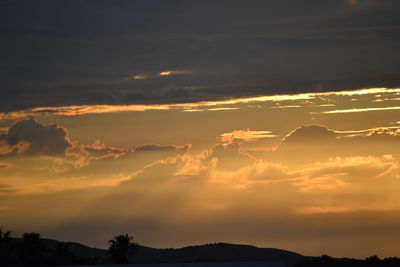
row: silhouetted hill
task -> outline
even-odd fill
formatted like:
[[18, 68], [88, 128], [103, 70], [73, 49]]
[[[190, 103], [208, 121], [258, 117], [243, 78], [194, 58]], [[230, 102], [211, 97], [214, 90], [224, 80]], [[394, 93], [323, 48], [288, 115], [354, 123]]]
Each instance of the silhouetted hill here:
[[[59, 243], [63, 243], [68, 245], [69, 250], [78, 256], [84, 258], [89, 258], [93, 259], [96, 258], [102, 261], [106, 261], [108, 258], [108, 254], [107, 250], [89, 247], [75, 242], [63, 242], [51, 239], [41, 239], [45, 248], [46, 252], [46, 254], [50, 254], [50, 251], [55, 249], [56, 245]], [[21, 242], [21, 238], [13, 238], [13, 243], [17, 244]]]
[[299, 254], [289, 251], [271, 248], [259, 248], [252, 246], [221, 243], [217, 243], [215, 244], [209, 244], [197, 246], [192, 246], [176, 249], [156, 249], [145, 247], [139, 247], [135, 255], [130, 259], [134, 262], [183, 262], [206, 261], [280, 261], [291, 264], [296, 263], [307, 258]]
[[[289, 251], [272, 248], [260, 248], [253, 246], [222, 243], [216, 243], [196, 246], [191, 246], [180, 248], [157, 249], [143, 246], [139, 246], [132, 257], [130, 257], [130, 262], [135, 263], [154, 263], [179, 262], [224, 261], [278, 261], [290, 264], [296, 263], [309, 258]], [[78, 243], [70, 242], [61, 242], [69, 245], [70, 250], [78, 256], [84, 258], [96, 258], [101, 261], [107, 261], [108, 255], [107, 250], [89, 247]], [[60, 241], [49, 239], [41, 239], [47, 250], [53, 250]], [[14, 239], [17, 244], [21, 239]]]

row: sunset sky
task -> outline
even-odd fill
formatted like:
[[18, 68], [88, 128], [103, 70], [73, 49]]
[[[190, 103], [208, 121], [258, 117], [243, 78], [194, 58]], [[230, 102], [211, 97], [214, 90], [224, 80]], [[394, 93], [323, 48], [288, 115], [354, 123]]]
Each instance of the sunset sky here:
[[400, 2], [396, 0], [303, 0], [267, 1], [149, 0], [43, 1], [4, 0], [0, 4], [0, 225], [17, 236], [25, 232], [39, 232], [45, 237], [105, 248], [109, 239], [119, 233], [130, 233], [142, 245], [163, 248], [218, 242], [236, 243], [285, 249], [308, 255], [326, 254], [339, 257], [400, 256], [400, 67]]

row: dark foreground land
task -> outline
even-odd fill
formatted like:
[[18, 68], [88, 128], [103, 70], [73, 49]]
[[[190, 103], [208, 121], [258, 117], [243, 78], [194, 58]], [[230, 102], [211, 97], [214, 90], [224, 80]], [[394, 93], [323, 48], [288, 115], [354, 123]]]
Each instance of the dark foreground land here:
[[[167, 263], [181, 263], [178, 265], [182, 267], [191, 266], [187, 263], [196, 263], [192, 266], [245, 266], [242, 262], [247, 262], [246, 266], [252, 266], [256, 267], [261, 266], [269, 266], [273, 267], [290, 266], [308, 258], [299, 254], [289, 251], [272, 248], [258, 248], [253, 246], [228, 244], [224, 243], [216, 243], [197, 246], [191, 246], [175, 249], [158, 249], [138, 245], [135, 249], [133, 254], [129, 258], [129, 263], [142, 264], [164, 264], [155, 266], [175, 266], [174, 264], [170, 265], [164, 265]], [[43, 256], [45, 265], [59, 266], [60, 265], [88, 265], [111, 264], [108, 250], [95, 248], [91, 248], [78, 243], [70, 242], [65, 243], [50, 239], [41, 239], [43, 246], [44, 255]], [[16, 247], [23, 241], [14, 237], [13, 242]], [[149, 265], [133, 265], [140, 267]]]
[[[285, 264], [281, 262], [203, 262], [199, 263], [170, 263], [148, 264], [133, 264], [113, 265], [97, 265], [100, 267], [285, 267]], [[74, 266], [77, 267], [94, 267], [86, 264], [86, 266]], [[74, 267], [72, 266], [63, 266], [66, 267]]]
[[[400, 258], [390, 258], [380, 259], [374, 255], [364, 260], [343, 258], [333, 258], [328, 256], [310, 257], [284, 250], [272, 248], [258, 248], [253, 246], [218, 243], [174, 249], [159, 249], [136, 245], [133, 254], [128, 257], [127, 264], [114, 266], [108, 250], [88, 247], [78, 243], [70, 242], [62, 242], [50, 239], [35, 239], [37, 243], [26, 243], [22, 238], [11, 238], [8, 243], [3, 242], [0, 247], [0, 267], [33, 266], [99, 266], [161, 267], [237, 267], [241, 266], [246, 267], [310, 267], [361, 266], [370, 267], [375, 266], [400, 267]], [[35, 257], [26, 261], [27, 257], [31, 257]], [[19, 250], [25, 246], [25, 250]]]

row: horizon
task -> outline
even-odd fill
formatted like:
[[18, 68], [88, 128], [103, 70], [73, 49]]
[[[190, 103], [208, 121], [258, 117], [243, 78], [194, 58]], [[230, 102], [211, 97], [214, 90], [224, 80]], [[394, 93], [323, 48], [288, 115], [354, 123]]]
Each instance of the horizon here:
[[[283, 251], [297, 254], [301, 256], [310, 257], [322, 257], [327, 256], [331, 257], [332, 256], [327, 254], [315, 255], [304, 255], [299, 253], [295, 251], [287, 250], [283, 248], [267, 247], [262, 247], [249, 244], [235, 243], [216, 242], [210, 243], [195, 244], [191, 244], [175, 247], [153, 247], [142, 244], [135, 241], [137, 240], [132, 240], [136, 246], [141, 247], [149, 248], [159, 250], [178, 250], [186, 248], [209, 246], [223, 245], [238, 246], [250, 247], [258, 249], [269, 249]], [[99, 247], [89, 246], [83, 243], [77, 242], [70, 240], [69, 241], [65, 240], [60, 240], [44, 237], [39, 234], [41, 233], [31, 232], [30, 234], [34, 233], [40, 235], [39, 239], [42, 240], [49, 240], [63, 243], [76, 244], [82, 245], [89, 248], [102, 250], [107, 252], [109, 249], [109, 245], [103, 247]], [[374, 254], [369, 256], [365, 258], [357, 258], [343, 257], [337, 256], [338, 259], [345, 258], [360, 260], [364, 260], [369, 257], [376, 256], [380, 259], [379, 255]], [[22, 239], [22, 236], [18, 237], [12, 236], [13, 239]], [[389, 258], [393, 257], [398, 258], [395, 256], [389, 256], [384, 258]]]
[[38, 232], [47, 238], [104, 248], [115, 234], [130, 233], [139, 244], [155, 248], [182, 247], [190, 244], [229, 243], [288, 250], [304, 255], [363, 258], [373, 255], [381, 257], [400, 256], [397, 244], [400, 237], [400, 196], [400, 73], [398, 69], [400, 40], [400, 2], [395, 0], [320, 0], [251, 1], [192, 1], [86, 0], [77, 2], [9, 0], [0, 5], [1, 34], [0, 97], [0, 225], [18, 235], [27, 232]]

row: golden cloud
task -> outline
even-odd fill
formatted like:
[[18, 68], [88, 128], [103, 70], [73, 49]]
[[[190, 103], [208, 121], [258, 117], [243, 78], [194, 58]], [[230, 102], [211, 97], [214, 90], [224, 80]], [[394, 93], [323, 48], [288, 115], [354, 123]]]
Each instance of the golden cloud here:
[[272, 138], [279, 137], [270, 131], [258, 131], [247, 129], [245, 130], [235, 130], [231, 132], [220, 134], [219, 138], [220, 138], [221, 142], [225, 143], [229, 143], [229, 144], [234, 142], [241, 141], [241, 140], [247, 142], [253, 141], [258, 139], [267, 138]]
[[384, 107], [366, 108], [357, 108], [347, 109], [333, 110], [321, 112], [323, 114], [333, 114], [350, 113], [369, 112], [372, 111], [379, 111], [396, 110], [400, 110], [400, 107], [396, 106], [392, 107]]
[[167, 71], [163, 71], [158, 74], [160, 76], [165, 76], [176, 75], [180, 75], [188, 73], [187, 71], [173, 70], [169, 70]]
[[[134, 104], [136, 105], [77, 105], [53, 107], [39, 107], [25, 110], [9, 112], [4, 112], [0, 113], [0, 119], [5, 120], [11, 120], [32, 117], [40, 115], [49, 114], [68, 116], [74, 116], [88, 114], [117, 113], [118, 112], [139, 112], [153, 110], [167, 110], [176, 109], [184, 111], [204, 111], [196, 108], [209, 107], [216, 107], [207, 109], [211, 111], [237, 109], [237, 107], [231, 107], [225, 108], [219, 106], [268, 102], [296, 101], [301, 100], [310, 100], [323, 97], [332, 96], [358, 96], [383, 93], [399, 93], [400, 89], [374, 88], [363, 89], [347, 91], [311, 93], [306, 93], [294, 94], [261, 96], [244, 98], [239, 98], [214, 101], [203, 101], [192, 103], [164, 104], [154, 105]], [[322, 112], [323, 114], [361, 112], [369, 111], [392, 110], [400, 109], [400, 107], [383, 107], [381, 108], [373, 108], [351, 109], [335, 110]], [[297, 107], [299, 105], [285, 105], [287, 106]]]

